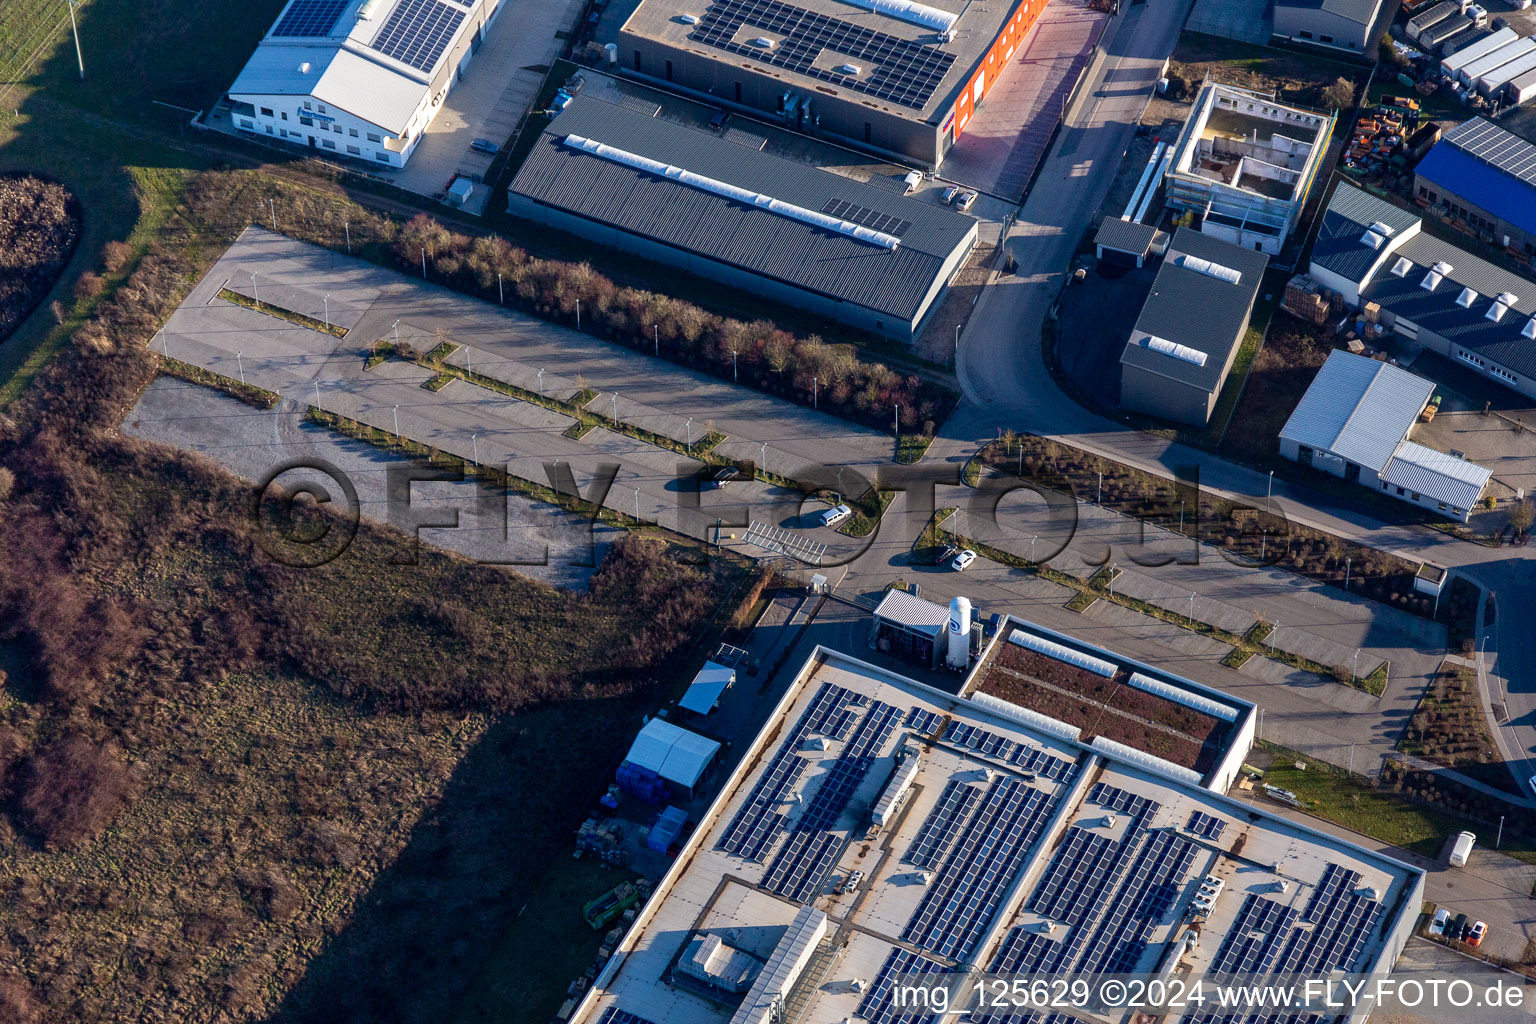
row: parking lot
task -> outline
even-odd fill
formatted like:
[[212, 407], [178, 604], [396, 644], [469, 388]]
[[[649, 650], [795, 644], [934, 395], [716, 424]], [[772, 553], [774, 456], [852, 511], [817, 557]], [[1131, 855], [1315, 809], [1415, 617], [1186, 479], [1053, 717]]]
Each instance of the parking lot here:
[[[773, 473], [798, 477], [825, 465], [824, 477], [852, 494], [891, 460], [894, 442], [887, 436], [597, 339], [258, 228], [248, 229], [187, 297], [152, 344], [170, 356], [281, 394], [280, 412], [266, 415], [290, 427], [311, 405], [483, 464], [507, 465], [513, 475], [540, 482], [566, 482], [588, 497], [594, 481], [617, 471], [604, 499], [608, 507], [701, 539], [748, 525], [754, 517], [777, 524], [801, 518], [798, 496], [751, 480], [693, 497], [690, 479], [703, 465], [673, 451], [600, 427], [577, 439], [564, 433], [575, 422], [570, 416], [457, 378], [437, 392], [423, 387], [435, 372], [410, 361], [390, 360], [365, 370], [363, 357], [374, 341], [389, 338], [428, 349], [442, 339], [461, 346], [451, 360], [488, 377], [562, 398], [584, 386], [598, 392], [592, 408], [686, 444], [713, 430], [726, 436], [714, 450], [725, 457], [757, 461]], [[223, 288], [349, 329], [345, 340], [252, 310], [217, 297]]]

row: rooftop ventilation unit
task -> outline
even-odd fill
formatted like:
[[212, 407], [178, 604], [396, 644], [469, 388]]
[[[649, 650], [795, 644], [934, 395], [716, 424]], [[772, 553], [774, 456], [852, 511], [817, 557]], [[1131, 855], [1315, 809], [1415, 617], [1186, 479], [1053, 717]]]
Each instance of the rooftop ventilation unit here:
[[1469, 287], [1464, 287], [1456, 301], [1458, 306], [1469, 309], [1478, 297], [1478, 293]]
[[1391, 273], [1398, 278], [1405, 278], [1413, 266], [1413, 262], [1405, 257], [1399, 257], [1392, 268]]
[[1144, 347], [1198, 366], [1204, 366], [1207, 359], [1207, 353], [1158, 337], [1149, 335], [1140, 342]]
[[1183, 268], [1234, 284], [1240, 284], [1242, 275], [1239, 271], [1204, 259], [1186, 254], [1180, 257], [1179, 264]]
[[562, 142], [568, 147], [732, 200], [858, 240], [891, 251], [897, 250], [901, 242], [898, 237], [834, 217], [630, 152], [573, 134], [568, 134]]
[[693, 25], [697, 25], [701, 22], [699, 16], [689, 13], [685, 13], [678, 16], [678, 20], [684, 24]]
[[849, 63], [845, 63], [838, 66], [835, 70], [842, 74], [852, 76], [858, 76], [863, 72], [860, 66]]
[[1377, 250], [1386, 243], [1386, 236], [1377, 233], [1373, 225], [1373, 228], [1365, 232], [1360, 241], [1372, 249]]
[[773, 40], [764, 36], [760, 36], [754, 38], [749, 41], [749, 45], [762, 49], [770, 49], [774, 48], [775, 44]]
[[943, 33], [951, 31], [959, 16], [954, 14], [910, 0], [843, 0], [850, 5]]

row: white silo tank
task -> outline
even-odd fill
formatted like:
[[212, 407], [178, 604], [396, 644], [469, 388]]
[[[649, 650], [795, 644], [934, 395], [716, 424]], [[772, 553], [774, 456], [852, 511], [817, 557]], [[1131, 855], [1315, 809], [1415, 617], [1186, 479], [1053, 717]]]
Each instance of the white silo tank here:
[[972, 617], [972, 605], [968, 598], [960, 596], [952, 599], [949, 607], [947, 664], [951, 669], [963, 670], [968, 666], [969, 656], [969, 646]]
[[615, 66], [618, 62], [618, 48], [616, 43], [607, 43], [604, 48], [609, 66]]

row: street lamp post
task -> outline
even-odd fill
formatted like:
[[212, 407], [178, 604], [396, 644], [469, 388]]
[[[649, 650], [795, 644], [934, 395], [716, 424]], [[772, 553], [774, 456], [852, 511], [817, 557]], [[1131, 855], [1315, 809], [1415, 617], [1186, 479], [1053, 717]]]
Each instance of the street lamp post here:
[[545, 371], [541, 368], [537, 373], [539, 393], [542, 400], [545, 396], [542, 378]]
[[766, 461], [766, 456], [767, 442], [763, 442], [761, 446], [761, 468], [765, 474], [767, 470]]
[[421, 255], [423, 280], [425, 280], [427, 276], [426, 260], [424, 247], [421, 247]]
[[687, 446], [690, 453], [692, 448], [692, 440], [691, 429], [692, 417], [689, 417], [684, 425], [687, 432]]
[[653, 335], [654, 355], [659, 358], [659, 325], [653, 325]]
[[1344, 585], [1344, 589], [1348, 590], [1350, 583], [1350, 571], [1352, 559], [1350, 558], [1346, 558], [1346, 575]]
[[162, 341], [163, 352], [166, 358], [169, 358], [168, 347], [168, 342], [164, 328], [162, 327], [160, 332], [160, 336]]
[[1036, 535], [1031, 537], [1031, 554], [1030, 559], [1031, 563], [1036, 563], [1035, 554], [1035, 545], [1039, 535]]
[[1195, 621], [1194, 614], [1194, 604], [1196, 596], [1196, 592], [1192, 592], [1189, 599], [1189, 610], [1188, 619], [1191, 623]]
[[315, 402], [317, 409], [321, 403], [318, 379], [312, 382], [315, 394]]
[[613, 392], [611, 396], [611, 406], [613, 414], [612, 417], [615, 424], [618, 424], [617, 409], [616, 405], [617, 399], [617, 393]]
[[393, 413], [394, 431], [397, 438], [400, 438], [400, 431], [398, 419], [398, 405], [393, 405]]
[[956, 364], [958, 364], [958, 347], [960, 338], [961, 324], [957, 323], [955, 329], [954, 347]]
[[500, 304], [504, 304], [504, 292], [502, 274], [503, 273], [497, 272], [498, 288], [498, 299]]
[[271, 212], [274, 233], [277, 229], [277, 224], [275, 214], [275, 198], [269, 197], [269, 204]]
[[76, 0], [67, 0], [74, 39], [80, 78], [83, 82], [85, 78], [85, 70], [83, 64], [83, 55], [81, 49], [75, 12]]
[[239, 374], [242, 385], [246, 383], [243, 371], [243, 353], [237, 351], [237, 366], [239, 370]]
[[399, 344], [398, 330], [399, 318], [392, 325], [394, 343], [398, 346]]
[[252, 283], [253, 293], [253, 298], [258, 305], [260, 304], [259, 291], [257, 284], [257, 276], [255, 272], [250, 273]]
[[577, 331], [579, 331], [581, 327], [581, 306], [579, 298], [575, 302], [576, 324]]
[[733, 349], [731, 351], [733, 363], [733, 383], [739, 383], [739, 380], [737, 364], [737, 350]]
[[1185, 502], [1182, 499], [1180, 502], [1180, 514], [1179, 531], [1182, 536], [1184, 529]]
[[640, 519], [639, 490], [637, 486], [634, 490], [635, 514], [635, 518], [638, 522]]
[[819, 378], [813, 375], [813, 409], [819, 409]]
[[472, 450], [473, 454], [472, 459], [475, 465], [479, 466], [477, 438], [478, 434], [473, 432], [472, 437]]
[[344, 221], [344, 230], [346, 238], [346, 245], [349, 256], [351, 255], [350, 232], [349, 221]]
[[1274, 471], [1270, 470], [1268, 473], [1268, 481], [1266, 497], [1266, 515], [1270, 514], [1271, 504], [1273, 479]]
[[1098, 471], [1098, 480], [1096, 496], [1096, 504], [1102, 504], [1102, 471]]
[[329, 329], [328, 298], [329, 296], [327, 292], [323, 297], [324, 309], [324, 318], [325, 326]]

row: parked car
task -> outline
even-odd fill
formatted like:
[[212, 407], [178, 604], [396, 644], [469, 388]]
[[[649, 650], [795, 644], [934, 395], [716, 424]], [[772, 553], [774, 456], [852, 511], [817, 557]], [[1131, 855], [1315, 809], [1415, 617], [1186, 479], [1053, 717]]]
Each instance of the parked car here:
[[713, 113], [708, 122], [708, 126], [712, 131], [723, 132], [731, 120], [731, 115], [728, 111], [722, 110], [718, 110]]
[[961, 190], [958, 185], [950, 185], [941, 194], [941, 201], [945, 204], [951, 204], [959, 194]]
[[1447, 936], [1450, 941], [1464, 941], [1469, 927], [1469, 923], [1465, 913], [1456, 916], [1447, 930]]
[[707, 472], [701, 482], [701, 490], [710, 490], [722, 488], [727, 484], [742, 478], [742, 474], [736, 466], [728, 465], [715, 468]]
[[1435, 913], [1427, 930], [1430, 937], [1445, 938], [1446, 928], [1450, 921], [1450, 911], [1442, 906]]
[[499, 146], [491, 140], [480, 138], [474, 138], [470, 144], [472, 149], [485, 153], [493, 155], [499, 152]]
[[958, 572], [966, 570], [976, 559], [977, 555], [975, 551], [969, 549], [965, 549], [955, 556], [951, 563], [951, 567]]
[[829, 527], [834, 526], [849, 518], [852, 514], [851, 508], [845, 504], [841, 504], [823, 512], [821, 516], [821, 525]]
[[1480, 946], [1487, 932], [1488, 927], [1485, 921], [1478, 920], [1471, 925], [1466, 941], [1469, 945], [1475, 947]]
[[955, 204], [960, 211], [967, 211], [971, 208], [978, 197], [978, 193], [974, 191], [966, 191], [956, 199]]

